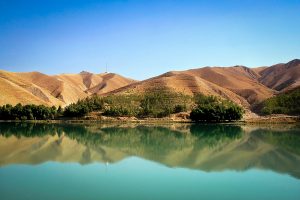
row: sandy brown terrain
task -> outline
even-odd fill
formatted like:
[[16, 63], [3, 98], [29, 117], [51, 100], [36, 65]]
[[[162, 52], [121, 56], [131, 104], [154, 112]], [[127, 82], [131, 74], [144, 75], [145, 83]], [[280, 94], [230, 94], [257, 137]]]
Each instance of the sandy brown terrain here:
[[184, 71], [170, 72], [161, 75], [147, 80], [135, 83], [113, 91], [110, 93], [132, 93], [143, 92], [149, 88], [162, 86], [171, 90], [181, 92], [188, 94], [202, 93], [208, 95], [220, 96], [224, 98], [229, 99], [247, 108], [250, 108], [252, 104], [258, 103], [267, 98], [273, 96], [274, 91], [258, 82], [259, 75], [254, 72], [250, 68], [240, 67], [230, 67], [226, 68], [222, 67], [208, 67]]
[[8, 103], [13, 104], [20, 103], [25, 104], [29, 103], [51, 105], [67, 105], [81, 99], [93, 94], [102, 95], [124, 93], [143, 93], [148, 89], [154, 87], [164, 87], [174, 91], [182, 92], [188, 94], [202, 93], [206, 95], [210, 95], [219, 96], [234, 101], [249, 110], [264, 100], [285, 91], [293, 89], [300, 86], [300, 60], [296, 59], [284, 64], [278, 64], [267, 67], [248, 68], [244, 66], [222, 67], [207, 67], [187, 70], [185, 71], [171, 71], [149, 79], [141, 81], [137, 81], [112, 73], [95, 74], [84, 71], [78, 74], [62, 74], [51, 76], [37, 72], [15, 73], [4, 71], [0, 71], [0, 86], [1, 92], [0, 101], [0, 105]]
[[266, 68], [259, 72], [258, 73], [260, 76], [259, 81], [266, 86], [275, 90], [281, 92], [293, 89], [300, 86], [300, 59], [296, 59], [287, 63], [274, 65], [270, 67]]
[[171, 90], [192, 94], [200, 92], [206, 95], [211, 95], [220, 96], [224, 98], [229, 99], [241, 105], [248, 110], [264, 100], [284, 91], [298, 87], [300, 84], [300, 60], [294, 60], [284, 64], [280, 64], [267, 67], [249, 68], [244, 66], [222, 67], [207, 67], [182, 71], [171, 71], [161, 75], [142, 81], [134, 83], [110, 92], [111, 93], [137, 93], [143, 92], [149, 88], [158, 86], [162, 86]]
[[13, 105], [18, 103], [27, 104], [38, 104], [62, 106], [75, 102], [79, 99], [85, 98], [90, 95], [97, 94], [106, 93], [134, 82], [134, 80], [112, 73], [94, 74], [87, 72], [82, 72], [78, 74], [63, 74], [51, 76], [37, 72], [14, 73], [1, 70], [0, 73], [0, 86], [1, 92], [0, 101], [0, 105], [6, 104], [8, 103]]

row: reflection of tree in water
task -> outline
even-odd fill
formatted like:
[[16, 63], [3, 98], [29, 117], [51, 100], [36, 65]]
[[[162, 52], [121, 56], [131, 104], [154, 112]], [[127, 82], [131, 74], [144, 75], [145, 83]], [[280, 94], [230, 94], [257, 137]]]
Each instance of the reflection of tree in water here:
[[241, 137], [242, 131], [240, 127], [236, 126], [209, 125], [205, 126], [191, 125], [190, 130], [191, 134], [179, 131], [169, 129], [169, 128], [161, 126], [146, 126], [140, 125], [133, 128], [131, 127], [113, 127], [103, 128], [99, 127], [97, 130], [90, 131], [89, 127], [82, 125], [56, 124], [44, 124], [22, 123], [3, 123], [0, 128], [1, 135], [8, 137], [12, 135], [19, 137], [23, 136], [26, 137], [33, 137], [37, 136], [39, 137], [47, 135], [62, 135], [63, 133], [68, 137], [82, 144], [95, 147], [98, 145], [103, 145], [113, 147], [132, 149], [137, 153], [140, 151], [152, 153], [161, 155], [173, 150], [178, 150], [193, 145], [197, 146], [197, 142], [203, 145], [212, 146], [217, 143], [222, 141], [235, 139]]
[[[0, 134], [6, 137], [14, 136], [19, 137], [40, 137], [48, 135], [54, 136], [55, 135], [61, 136], [63, 134], [71, 139], [87, 146], [95, 148], [101, 146], [105, 146], [122, 149], [129, 153], [138, 155], [142, 154], [157, 155], [164, 155], [171, 151], [178, 150], [188, 147], [199, 149], [207, 147], [211, 148], [224, 143], [229, 143], [233, 141], [244, 137], [242, 128], [236, 125], [208, 124], [204, 125], [198, 124], [194, 124], [190, 126], [184, 126], [186, 130], [177, 131], [164, 126], [151, 126], [139, 125], [132, 127], [114, 127], [114, 126], [103, 128], [100, 126], [92, 126], [72, 124], [45, 124], [23, 123], [1, 123], [0, 130]], [[300, 154], [300, 142], [299, 129], [290, 129], [283, 131], [276, 131], [268, 129], [258, 129], [251, 132], [251, 135], [273, 145], [281, 147], [295, 153]]]
[[191, 144], [191, 141], [189, 141], [187, 135], [184, 134], [177, 131], [174, 131], [164, 127], [154, 127], [138, 126], [134, 128], [121, 128], [115, 127], [100, 129], [104, 133], [101, 134], [103, 143], [108, 146], [121, 148], [126, 150], [128, 152], [138, 155], [144, 154], [155, 155], [163, 155], [170, 151], [180, 149]]
[[229, 142], [233, 140], [241, 138], [243, 133], [242, 129], [240, 126], [230, 125], [210, 124], [203, 125], [199, 124], [195, 124], [191, 125], [190, 130], [191, 134], [195, 136], [199, 141], [197, 142], [198, 144], [198, 148], [205, 146], [213, 147], [221, 143], [224, 143], [225, 141]]
[[43, 124], [23, 123], [1, 123], [0, 130], [1, 135], [6, 136], [4, 137], [9, 137], [13, 135], [19, 138], [22, 136], [25, 137], [33, 137], [37, 136], [39, 137], [47, 135], [51, 135], [53, 136], [57, 134], [59, 135], [61, 134], [60, 130], [56, 125], [52, 124]]
[[[243, 131], [241, 127], [236, 125], [208, 124], [204, 125], [198, 124], [194, 124], [190, 126], [183, 126], [190, 131], [181, 130], [174, 130], [164, 126], [151, 126], [139, 125], [132, 127], [114, 127], [114, 126], [103, 128], [100, 126], [91, 126], [72, 124], [45, 124], [23, 123], [1, 123], [0, 130], [0, 134], [6, 137], [9, 137], [13, 135], [17, 137], [40, 137], [48, 135], [54, 136], [55, 135], [61, 136], [63, 134], [71, 139], [75, 140], [80, 143], [89, 146], [105, 145], [107, 146], [125, 148], [134, 148], [139, 149], [143, 146], [149, 148], [147, 149], [161, 154], [164, 152], [174, 150], [193, 145], [195, 147], [204, 145], [209, 147], [213, 147], [223, 142], [229, 142], [243, 137]], [[290, 151], [300, 153], [300, 142], [299, 129], [290, 129], [282, 131], [278, 131], [270, 129], [258, 129], [251, 132], [252, 135], [271, 144], [289, 149]]]
[[63, 137], [67, 137], [87, 147], [83, 153], [80, 163], [87, 163], [92, 162], [91, 150], [98, 152], [104, 160], [110, 162], [117, 159], [107, 150], [108, 146], [116, 152], [121, 152], [129, 156], [134, 155], [168, 165], [202, 169], [207, 171], [214, 170], [231, 169], [244, 170], [248, 169], [248, 166], [270, 169], [281, 172], [286, 172], [300, 178], [300, 174], [295, 170], [300, 162], [300, 140], [299, 129], [290, 129], [277, 131], [273, 129], [259, 128], [245, 134], [240, 126], [234, 125], [211, 124], [205, 125], [198, 125], [194, 124], [189, 126], [185, 125], [178, 128], [171, 128], [163, 125], [155, 126], [151, 125], [123, 126], [116, 126], [106, 127], [95, 125], [53, 124], [7, 123], [0, 123], [0, 135], [7, 137], [14, 136], [19, 137], [44, 137], [48, 135], [60, 137], [58, 141], [63, 140]]
[[296, 129], [290, 129], [283, 131], [268, 129], [259, 129], [251, 132], [252, 135], [261, 139], [268, 143], [286, 150], [292, 153], [294, 153], [300, 155], [300, 131], [297, 127]]
[[[42, 137], [48, 135], [52, 136], [56, 135], [60, 136], [63, 135], [98, 152], [105, 160], [109, 161], [111, 160], [103, 147], [109, 147], [123, 152], [129, 155], [133, 155], [143, 157], [152, 160], [161, 161], [167, 158], [171, 153], [178, 152], [186, 148], [198, 149], [208, 147], [213, 148], [215, 144], [234, 139], [234, 137], [228, 136], [226, 132], [228, 128], [222, 128], [222, 126], [215, 126], [201, 127], [200, 132], [198, 130], [199, 126], [193, 126], [191, 127], [184, 125], [185, 129], [177, 130], [162, 126], [152, 126], [140, 125], [132, 127], [112, 127], [91, 126], [68, 124], [50, 124], [16, 123], [13, 124], [5, 123], [0, 128], [1, 134], [7, 137], [13, 135], [17, 137]], [[85, 153], [86, 160], [82, 160], [84, 163], [88, 162], [88, 152]], [[189, 133], [191, 129], [192, 134]]]

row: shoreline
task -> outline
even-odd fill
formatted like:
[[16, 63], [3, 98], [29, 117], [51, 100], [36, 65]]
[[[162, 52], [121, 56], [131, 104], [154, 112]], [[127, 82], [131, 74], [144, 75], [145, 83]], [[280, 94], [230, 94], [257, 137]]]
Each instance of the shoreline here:
[[300, 116], [273, 115], [269, 116], [260, 116], [252, 118], [243, 119], [238, 121], [234, 121], [228, 122], [230, 121], [220, 122], [195, 122], [188, 119], [161, 118], [147, 118], [141, 119], [129, 117], [113, 117], [102, 119], [91, 119], [85, 118], [73, 119], [69, 118], [65, 119], [41, 120], [0, 120], [0, 123], [3, 122], [34, 123], [45, 123], [54, 124], [58, 123], [75, 124], [87, 124], [110, 123], [120, 123], [153, 124], [175, 123], [190, 124], [289, 124], [300, 123]]

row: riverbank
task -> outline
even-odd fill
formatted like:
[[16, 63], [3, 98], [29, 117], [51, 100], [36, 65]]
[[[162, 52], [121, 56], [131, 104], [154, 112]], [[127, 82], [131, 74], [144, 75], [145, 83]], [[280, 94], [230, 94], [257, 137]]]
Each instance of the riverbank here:
[[[125, 117], [113, 117], [99, 116], [95, 117], [90, 115], [85, 117], [79, 118], [62, 118], [51, 120], [0, 120], [0, 122], [18, 122], [41, 123], [69, 123], [78, 124], [101, 123], [141, 123], [146, 124], [177, 123], [196, 123], [189, 119], [186, 113], [180, 113], [176, 115], [170, 115], [169, 117], [159, 118], [147, 118]], [[279, 124], [296, 123], [300, 123], [300, 116], [278, 115], [274, 115], [262, 116], [254, 115], [250, 117], [249, 116], [242, 119], [243, 120], [228, 122], [222, 122], [220, 123], [233, 124]], [[213, 123], [215, 122], [210, 122]]]
[[295, 123], [300, 122], [300, 117], [298, 116], [279, 115], [270, 115], [268, 116], [260, 116], [256, 118], [251, 118], [244, 121], [247, 123]]

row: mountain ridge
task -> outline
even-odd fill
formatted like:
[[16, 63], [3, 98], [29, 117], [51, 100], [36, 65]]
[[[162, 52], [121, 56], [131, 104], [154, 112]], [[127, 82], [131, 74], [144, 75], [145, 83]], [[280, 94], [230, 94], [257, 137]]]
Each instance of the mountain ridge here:
[[105, 85], [101, 89], [107, 92], [128, 84], [135, 82], [135, 80], [111, 73], [94, 74], [92, 73], [67, 74], [49, 75], [38, 72], [11, 72], [0, 70], [0, 85], [1, 93], [0, 104], [15, 104], [19, 103], [26, 104], [41, 104], [49, 106], [55, 105], [56, 106], [64, 106], [94, 94], [101, 93], [97, 88], [90, 91], [91, 88], [95, 88], [99, 85]]
[[[160, 75], [122, 87], [107, 94], [126, 93], [139, 93], [143, 92], [149, 88], [157, 86], [162, 86], [173, 90], [190, 94], [194, 94], [200, 92], [206, 95], [214, 95], [231, 100], [241, 105], [247, 109], [251, 109], [266, 99], [283, 92], [296, 88], [300, 86], [300, 63], [298, 58], [287, 63], [283, 63], [266, 67], [249, 68], [249, 67], [238, 65], [230, 67], [209, 67], [197, 68], [181, 71], [170, 71]], [[273, 85], [269, 82], [275, 82], [278, 81], [281, 88], [280, 88], [275, 84]], [[274, 78], [273, 74], [280, 74]]]
[[251, 109], [266, 99], [278, 94], [300, 87], [300, 59], [295, 59], [285, 63], [281, 63], [269, 66], [250, 68], [242, 65], [238, 65], [230, 67], [209, 67], [209, 66], [181, 71], [170, 71], [162, 74], [142, 81], [138, 81], [113, 73], [103, 73], [97, 74], [86, 71], [83, 71], [77, 74], [67, 74], [49, 75], [38, 72], [11, 72], [0, 70], [0, 87], [1, 91], [0, 104], [2, 105], [7, 103], [12, 104], [22, 103], [23, 104], [42, 104], [47, 105], [64, 106], [92, 95], [128, 94], [135, 93], [144, 93], [148, 88], [155, 87], [164, 87], [171, 90], [188, 94], [202, 93], [205, 95], [210, 95], [219, 96], [233, 101], [247, 109]]

